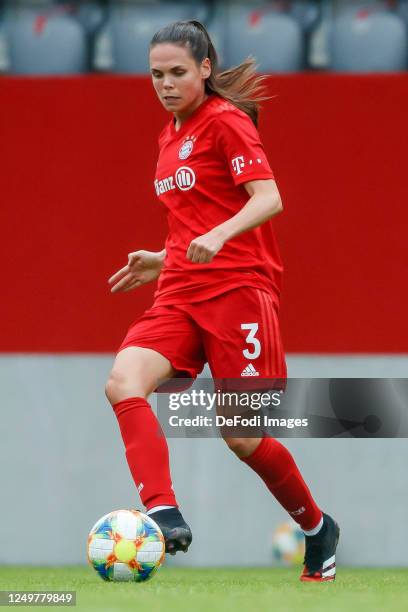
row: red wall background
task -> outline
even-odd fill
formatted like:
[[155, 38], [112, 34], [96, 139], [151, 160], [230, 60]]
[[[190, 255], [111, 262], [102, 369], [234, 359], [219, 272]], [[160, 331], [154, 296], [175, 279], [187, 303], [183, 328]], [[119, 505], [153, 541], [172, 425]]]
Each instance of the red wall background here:
[[[1, 319], [0, 350], [32, 352], [102, 352], [115, 350], [131, 321], [150, 304], [154, 286], [128, 293], [111, 296], [106, 279], [127, 262], [127, 253], [140, 248], [161, 249], [166, 233], [165, 215], [154, 194], [153, 181], [157, 150], [157, 135], [168, 118], [156, 100], [147, 78], [89, 76], [77, 78], [31, 79], [0, 79], [0, 135]], [[285, 211], [275, 222], [286, 270], [281, 315], [284, 342], [288, 352], [408, 352], [407, 297], [408, 222], [407, 169], [408, 115], [405, 102], [408, 97], [408, 75], [341, 76], [306, 75], [270, 77], [270, 93], [277, 96], [265, 106], [260, 131], [284, 201]]]

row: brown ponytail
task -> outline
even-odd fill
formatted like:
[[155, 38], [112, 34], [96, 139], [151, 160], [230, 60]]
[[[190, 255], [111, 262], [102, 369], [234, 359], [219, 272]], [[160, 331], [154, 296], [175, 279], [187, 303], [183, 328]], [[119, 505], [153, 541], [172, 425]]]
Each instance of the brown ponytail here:
[[180, 21], [169, 24], [157, 32], [153, 37], [150, 44], [150, 48], [160, 43], [171, 43], [189, 47], [193, 57], [198, 65], [208, 56], [211, 64], [211, 73], [205, 84], [206, 92], [217, 94], [247, 114], [256, 126], [258, 125], [259, 103], [270, 98], [265, 95], [264, 77], [256, 74], [256, 63], [254, 58], [248, 57], [244, 62], [219, 73], [217, 52], [204, 25], [197, 21]]

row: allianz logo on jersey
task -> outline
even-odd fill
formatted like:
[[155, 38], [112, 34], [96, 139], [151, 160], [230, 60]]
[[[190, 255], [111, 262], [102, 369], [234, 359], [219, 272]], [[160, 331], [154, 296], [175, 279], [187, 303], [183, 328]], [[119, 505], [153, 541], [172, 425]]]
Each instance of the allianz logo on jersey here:
[[186, 191], [194, 187], [196, 180], [195, 174], [193, 170], [187, 166], [178, 167], [174, 177], [172, 176], [159, 180], [157, 178], [154, 182], [155, 189], [158, 196], [163, 194], [178, 187], [182, 191]]

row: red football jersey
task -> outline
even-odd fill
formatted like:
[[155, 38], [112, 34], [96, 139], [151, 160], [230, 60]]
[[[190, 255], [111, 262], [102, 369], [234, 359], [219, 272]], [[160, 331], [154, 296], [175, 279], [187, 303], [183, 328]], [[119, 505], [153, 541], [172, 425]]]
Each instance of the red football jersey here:
[[271, 222], [267, 222], [228, 241], [210, 263], [202, 264], [191, 263], [185, 256], [192, 239], [208, 232], [237, 213], [250, 198], [242, 183], [258, 179], [273, 179], [273, 174], [269, 165], [257, 130], [248, 116], [243, 112], [217, 95], [210, 95], [176, 131], [173, 119], [165, 128], [158, 139], [160, 150], [154, 185], [158, 196], [167, 209], [169, 232], [165, 245], [166, 256], [155, 296], [155, 304], [178, 304], [195, 302], [209, 299], [236, 287], [251, 286], [272, 292], [278, 300], [281, 286], [282, 265]]

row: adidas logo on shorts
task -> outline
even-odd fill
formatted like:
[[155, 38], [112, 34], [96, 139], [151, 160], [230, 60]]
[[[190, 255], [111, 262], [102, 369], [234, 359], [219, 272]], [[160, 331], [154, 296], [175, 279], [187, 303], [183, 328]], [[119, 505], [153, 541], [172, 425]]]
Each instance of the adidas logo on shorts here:
[[247, 365], [241, 373], [241, 377], [254, 376], [259, 376], [259, 372], [257, 371], [256, 370], [252, 364], [251, 363]]

